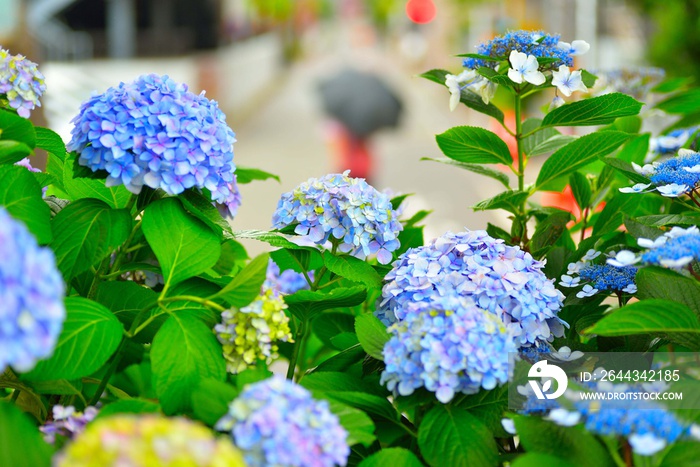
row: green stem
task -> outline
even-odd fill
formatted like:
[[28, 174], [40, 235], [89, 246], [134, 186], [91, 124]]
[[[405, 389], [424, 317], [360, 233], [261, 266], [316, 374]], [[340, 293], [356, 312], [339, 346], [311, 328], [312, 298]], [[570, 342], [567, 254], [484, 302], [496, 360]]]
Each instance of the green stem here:
[[160, 298], [158, 301], [159, 304], [162, 304], [179, 301], [190, 301], [198, 303], [213, 309], [217, 311], [222, 312], [226, 310], [226, 308], [211, 300], [191, 295], [179, 295], [174, 297]]
[[93, 406], [97, 404], [100, 400], [101, 396], [120, 362], [122, 357], [121, 353], [124, 347], [126, 340], [122, 339], [113, 357], [112, 361], [106, 371], [99, 384], [95, 393], [88, 404]]
[[[519, 94], [520, 90], [516, 90], [514, 102], [515, 112], [516, 135], [515, 136], [517, 149], [518, 163], [517, 169], [518, 187], [518, 191], [524, 191], [524, 182], [525, 168], [527, 161], [523, 149], [522, 142], [524, 138], [522, 130], [522, 96]], [[526, 203], [528, 199], [524, 199], [518, 208], [518, 212], [513, 222], [521, 222], [521, 227], [520, 244], [524, 249], [528, 241], [527, 228]]]
[[582, 243], [585, 238], [585, 231], [587, 227], [588, 217], [589, 211], [589, 207], [585, 207], [583, 214], [581, 230], [580, 243], [581, 241]]
[[18, 389], [14, 389], [11, 396], [10, 401], [10, 403], [15, 404], [21, 392], [22, 391]]
[[89, 290], [87, 296], [88, 299], [94, 299], [97, 293], [97, 289], [99, 285], [102, 275], [106, 273], [109, 267], [110, 256], [106, 256], [100, 264], [99, 268], [94, 276]]
[[292, 356], [290, 360], [289, 365], [286, 376], [286, 379], [293, 380], [296, 368], [299, 358], [301, 352], [302, 342], [305, 338], [308, 324], [307, 320], [302, 320], [298, 325], [297, 332], [295, 336], [295, 340], [293, 348]]
[[127, 239], [121, 247], [118, 252], [114, 262], [111, 267], [109, 271], [110, 276], [116, 271], [118, 271], [125, 256], [128, 252], [131, 243], [136, 233], [139, 229], [141, 225], [141, 220], [139, 220], [133, 227]]

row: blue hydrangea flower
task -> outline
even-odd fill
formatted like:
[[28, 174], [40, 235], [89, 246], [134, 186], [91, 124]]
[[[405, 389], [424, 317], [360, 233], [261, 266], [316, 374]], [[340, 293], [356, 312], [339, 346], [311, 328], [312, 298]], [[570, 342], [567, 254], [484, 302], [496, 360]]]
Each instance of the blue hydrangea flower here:
[[[265, 281], [262, 287], [262, 291], [271, 290], [277, 294], [292, 294], [300, 290], [306, 290], [310, 288], [309, 284], [302, 273], [298, 273], [290, 269], [280, 272], [279, 266], [272, 260], [270, 260], [267, 268]], [[313, 271], [309, 271], [309, 278], [313, 280]]]
[[433, 301], [408, 303], [406, 318], [389, 326], [388, 331], [392, 336], [385, 346], [383, 352], [386, 367], [381, 376], [381, 383], [401, 395], [410, 395], [418, 388], [423, 387], [436, 394], [437, 399], [444, 404], [450, 402], [456, 393], [473, 394], [483, 388], [489, 390], [507, 382], [512, 372], [508, 354], [517, 350], [513, 337], [502, 322], [494, 315], [479, 308], [468, 298], [454, 296], [438, 297]]
[[394, 262], [392, 270], [386, 275], [381, 302], [376, 314], [387, 325], [405, 319], [410, 311], [409, 303], [436, 300], [438, 296], [446, 296], [454, 292], [462, 296], [471, 297], [477, 306], [498, 316], [508, 327], [520, 346], [532, 345], [540, 341], [552, 341], [554, 337], [563, 335], [565, 323], [557, 317], [564, 298], [563, 294], [554, 287], [553, 281], [548, 279], [540, 269], [545, 265], [520, 248], [506, 245], [502, 240], [492, 238], [484, 231], [468, 231], [455, 234], [449, 232], [421, 247], [409, 249]]
[[65, 318], [64, 295], [64, 284], [56, 265], [53, 253], [50, 249], [39, 247], [35, 239], [23, 224], [13, 219], [1, 205], [0, 207], [0, 304], [0, 373], [8, 366], [12, 366], [16, 371], [24, 372], [33, 368], [37, 361], [50, 356], [53, 352]]
[[198, 95], [189, 92], [186, 85], [177, 83], [168, 77], [152, 74], [140, 76], [134, 81], [93, 96], [81, 105], [80, 113], [73, 119], [72, 138], [66, 148], [80, 154], [79, 163], [94, 171], [104, 170], [109, 173], [106, 184], [110, 186], [122, 184], [133, 193], [139, 193], [143, 185], [162, 190], [171, 195], [176, 195], [190, 188], [207, 189], [214, 202], [224, 205], [232, 216], [236, 213], [240, 201], [235, 179], [233, 157], [234, 132], [227, 126], [225, 116], [215, 101], [211, 101], [202, 94]]
[[214, 426], [217, 430], [230, 432], [234, 442], [243, 452], [248, 467], [259, 467], [281, 465], [331, 467], [337, 465], [345, 466], [350, 452], [347, 442], [347, 432], [340, 424], [338, 418], [329, 409], [328, 402], [314, 400], [308, 390], [278, 375], [269, 379], [246, 386], [242, 392], [229, 406], [229, 412]]
[[[616, 262], [615, 260], [601, 264], [596, 264], [592, 262], [602, 254], [597, 250], [589, 250], [580, 261], [568, 265], [567, 274], [562, 276], [559, 284], [564, 287], [576, 287], [585, 284], [582, 290], [577, 293], [578, 298], [590, 297], [600, 292], [610, 291], [616, 293], [636, 293], [637, 289], [635, 278], [638, 269], [633, 266]], [[623, 259], [624, 255], [618, 257]]]
[[83, 432], [88, 423], [92, 421], [98, 413], [98, 409], [92, 406], [86, 407], [83, 412], [77, 412], [73, 406], [54, 405], [52, 409], [53, 418], [39, 428], [43, 435], [45, 441], [51, 444], [55, 444], [57, 435], [66, 438], [71, 439]]
[[695, 127], [683, 128], [674, 130], [665, 135], [658, 136], [650, 139], [649, 146], [649, 150], [652, 156], [655, 157], [663, 155], [674, 154], [686, 144], [691, 136], [697, 132], [700, 127], [694, 126]]
[[[583, 47], [579, 48], [560, 41], [560, 35], [550, 35], [542, 31], [517, 30], [509, 32], [477, 46], [477, 54], [488, 56], [496, 60], [495, 61], [473, 58], [467, 58], [463, 60], [463, 67], [471, 69], [477, 69], [481, 67], [496, 68], [499, 61], [505, 61], [513, 50], [540, 58], [550, 58], [555, 60], [540, 67], [541, 70], [557, 70], [561, 64], [571, 67], [573, 63], [573, 56], [582, 53]], [[573, 45], [579, 45], [580, 41], [574, 41]]]
[[40, 99], [46, 89], [45, 78], [37, 68], [37, 64], [20, 55], [11, 55], [7, 50], [0, 48], [0, 105], [4, 101], [22, 117], [29, 118], [31, 110], [38, 106], [41, 107]]
[[283, 194], [273, 215], [273, 228], [280, 229], [292, 225], [296, 226], [294, 232], [319, 245], [323, 245], [330, 241], [338, 245], [338, 250], [363, 259], [368, 255], [376, 253], [378, 261], [382, 264], [388, 264], [392, 258], [391, 253], [400, 247], [398, 235], [402, 227], [387, 195], [379, 192], [363, 179], [349, 177], [349, 170], [341, 174], [331, 174], [317, 179], [312, 178], [300, 185], [292, 191]]
[[687, 194], [692, 197], [695, 192], [696, 188], [700, 183], [700, 153], [686, 149], [680, 149], [677, 156], [658, 162], [640, 167], [639, 165], [633, 164], [635, 171], [650, 178], [651, 182], [655, 185], [655, 189], [664, 196], [669, 197], [677, 197]]
[[641, 259], [644, 263], [658, 265], [671, 268], [678, 269], [685, 267], [694, 261], [700, 260], [700, 230], [695, 226], [685, 229], [675, 227], [660, 237], [663, 241], [655, 241], [640, 239], [640, 246], [647, 246], [651, 248], [648, 251], [641, 254]]

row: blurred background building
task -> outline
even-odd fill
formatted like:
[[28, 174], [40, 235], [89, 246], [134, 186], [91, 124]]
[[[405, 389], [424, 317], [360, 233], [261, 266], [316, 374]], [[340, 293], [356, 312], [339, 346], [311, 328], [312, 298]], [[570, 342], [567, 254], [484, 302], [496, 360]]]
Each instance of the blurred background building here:
[[0, 45], [39, 62], [49, 87], [42, 106], [49, 126], [69, 140], [72, 119], [85, 97], [145, 73], [166, 74], [218, 100], [238, 138], [235, 148], [236, 164], [264, 169], [282, 175], [282, 184], [271, 181], [241, 187], [244, 203], [233, 227], [267, 229], [279, 195], [312, 176], [319, 176], [338, 168], [338, 137], [333, 123], [323, 111], [318, 92], [319, 83], [342, 69], [352, 68], [380, 76], [398, 95], [404, 105], [399, 129], [379, 131], [369, 142], [374, 157], [372, 181], [378, 188], [417, 194], [410, 199], [409, 210], [433, 209], [426, 234], [429, 238], [450, 230], [484, 228], [487, 222], [498, 222], [500, 213], [473, 213], [468, 207], [499, 192], [501, 188], [478, 176], [419, 159], [440, 156], [433, 136], [461, 123], [496, 129], [482, 116], [463, 108], [449, 113], [447, 91], [415, 76], [433, 67], [458, 72], [462, 62], [454, 55], [473, 51], [476, 45], [510, 29], [538, 29], [561, 34], [563, 40], [585, 39], [592, 49], [577, 62], [577, 66], [599, 70], [645, 65], [666, 66], [668, 75], [700, 74], [700, 35], [693, 24], [700, 15], [700, 0], [173, 0], [0, 0]]

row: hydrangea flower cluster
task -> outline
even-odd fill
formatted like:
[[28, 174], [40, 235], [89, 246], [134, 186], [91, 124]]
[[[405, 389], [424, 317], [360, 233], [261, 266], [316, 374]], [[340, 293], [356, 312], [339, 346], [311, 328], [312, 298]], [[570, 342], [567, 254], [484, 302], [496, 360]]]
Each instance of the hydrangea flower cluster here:
[[[300, 290], [305, 290], [310, 288], [309, 284], [302, 273], [298, 273], [290, 269], [280, 272], [279, 266], [272, 260], [270, 259], [266, 273], [266, 279], [262, 286], [263, 292], [267, 290], [271, 290], [276, 294], [292, 294]], [[309, 271], [309, 278], [313, 280], [313, 271]]]
[[660, 156], [677, 153], [700, 128], [699, 126], [677, 129], [665, 135], [659, 136], [654, 138], [650, 138], [649, 147], [649, 153], [647, 157], [647, 161], [654, 159]]
[[347, 433], [340, 424], [337, 416], [330, 412], [327, 401], [315, 401], [306, 389], [280, 376], [275, 376], [266, 380], [246, 386], [238, 398], [231, 402], [228, 413], [216, 423], [215, 429], [230, 432], [234, 442], [243, 452], [248, 467], [258, 467], [280, 465], [331, 467], [337, 465], [345, 466], [350, 452], [346, 442]]
[[387, 195], [379, 192], [363, 179], [349, 177], [349, 170], [341, 174], [330, 174], [320, 178], [312, 178], [300, 185], [292, 191], [283, 194], [273, 215], [272, 223], [274, 228], [281, 229], [291, 225], [295, 226], [294, 232], [319, 245], [323, 245], [330, 241], [338, 245], [338, 250], [363, 259], [369, 255], [376, 253], [378, 262], [385, 265], [392, 261], [392, 252], [398, 249], [400, 245], [398, 235], [402, 227]]
[[381, 383], [401, 395], [410, 395], [418, 388], [423, 387], [436, 394], [437, 399], [444, 404], [450, 402], [456, 393], [473, 394], [483, 388], [489, 390], [507, 382], [512, 372], [508, 354], [517, 350], [513, 337], [499, 318], [492, 314], [479, 308], [469, 298], [453, 296], [438, 297], [432, 301], [408, 303], [406, 317], [390, 326], [387, 330], [392, 336], [385, 346], [383, 351], [386, 367], [381, 376]]
[[275, 341], [292, 342], [292, 337], [289, 325], [289, 319], [284, 311], [287, 307], [282, 298], [272, 290], [268, 290], [260, 295], [250, 304], [238, 310], [231, 309], [223, 311], [221, 316], [222, 322], [216, 325], [214, 329], [218, 339], [223, 344], [223, 355], [227, 362], [227, 369], [231, 374], [236, 374], [255, 364], [260, 360], [270, 363], [276, 358], [278, 349]]
[[579, 298], [589, 297], [601, 292], [608, 291], [618, 293], [636, 293], [637, 289], [635, 278], [638, 269], [630, 265], [621, 265], [617, 266], [606, 262], [602, 264], [594, 264], [592, 261], [601, 256], [601, 252], [591, 249], [585, 254], [581, 260], [574, 263], [569, 263], [566, 275], [562, 275], [559, 284], [564, 287], [577, 287], [583, 283], [583, 288], [575, 295]]
[[98, 409], [92, 406], [87, 406], [83, 412], [76, 412], [75, 407], [71, 406], [54, 405], [52, 409], [53, 419], [40, 427], [40, 431], [43, 433], [45, 442], [55, 444], [57, 436], [70, 439], [83, 433], [88, 423], [92, 421], [98, 413]]
[[636, 68], [624, 68], [612, 70], [592, 70], [591, 72], [598, 78], [592, 92], [595, 96], [618, 92], [629, 95], [643, 102], [647, 102], [652, 89], [664, 79], [666, 74], [664, 69], [652, 67], [638, 67]]
[[19, 115], [25, 118], [29, 118], [31, 110], [38, 106], [41, 107], [40, 99], [46, 89], [45, 78], [37, 68], [37, 64], [20, 55], [11, 55], [8, 50], [0, 48], [0, 103], [6, 102], [12, 108], [16, 110]]
[[176, 195], [192, 187], [209, 190], [213, 201], [226, 206], [231, 216], [236, 214], [240, 201], [235, 179], [232, 147], [236, 137], [226, 123], [225, 116], [215, 101], [211, 101], [202, 94], [198, 95], [189, 92], [186, 85], [177, 83], [168, 77], [151, 74], [139, 76], [134, 82], [109, 88], [106, 92], [94, 95], [81, 105], [80, 113], [73, 119], [72, 138], [66, 148], [80, 154], [79, 163], [94, 171], [103, 170], [108, 172], [106, 184], [112, 186], [122, 184], [133, 193], [138, 194], [144, 185]]
[[[562, 426], [571, 426], [583, 422], [586, 429], [593, 433], [601, 435], [626, 436], [635, 454], [646, 456], [653, 455], [680, 438], [689, 436], [698, 429], [689, 423], [683, 423], [670, 412], [651, 401], [643, 398], [621, 397], [614, 399], [603, 398], [599, 399], [581, 399], [578, 392], [569, 391], [566, 396], [574, 399], [574, 411], [559, 408], [551, 411], [547, 418]], [[590, 386], [591, 392], [639, 393], [649, 392], [644, 385], [613, 384], [606, 381]]]
[[196, 467], [244, 467], [245, 465], [241, 455], [227, 439], [215, 437], [213, 433], [204, 426], [183, 418], [169, 418], [153, 415], [119, 415], [97, 420], [89, 425], [83, 434], [79, 436], [53, 459], [58, 467], [74, 467], [102, 465], [111, 466], [157, 467], [161, 466], [184, 465]]
[[639, 246], [648, 250], [638, 254], [627, 250], [620, 251], [616, 258], [608, 259], [609, 263], [616, 264], [631, 265], [639, 262], [666, 267], [682, 271], [694, 261], [700, 260], [700, 229], [696, 226], [692, 226], [686, 229], [679, 227], [674, 227], [654, 240], [642, 238], [637, 240]]
[[680, 149], [677, 156], [663, 161], [645, 165], [641, 167], [633, 163], [633, 167], [636, 172], [648, 177], [652, 183], [648, 184], [639, 183], [633, 186], [618, 189], [624, 193], [638, 193], [647, 191], [653, 183], [655, 189], [664, 197], [678, 197], [688, 194], [692, 199], [696, 188], [700, 182], [700, 153], [686, 149]]
[[435, 300], [437, 296], [446, 296], [455, 292], [461, 296], [470, 297], [478, 307], [496, 315], [503, 321], [515, 338], [519, 346], [535, 345], [540, 341], [552, 341], [554, 337], [563, 335], [565, 323], [556, 316], [562, 305], [564, 296], [542, 272], [543, 262], [537, 261], [528, 253], [517, 247], [507, 245], [501, 240], [490, 237], [484, 230], [463, 232], [456, 234], [449, 232], [421, 247], [410, 249], [398, 258], [385, 278], [387, 282], [383, 287], [381, 302], [376, 314], [387, 325], [406, 319], [411, 310], [408, 303]]
[[4, 208], [0, 205], [0, 302], [2, 306], [0, 324], [0, 373], [9, 365], [21, 373], [33, 368], [37, 361], [47, 357], [52, 354], [62, 327], [66, 312], [63, 301], [65, 288], [61, 275], [57, 269], [53, 252], [47, 248], [39, 247], [36, 240], [23, 224], [13, 219]]

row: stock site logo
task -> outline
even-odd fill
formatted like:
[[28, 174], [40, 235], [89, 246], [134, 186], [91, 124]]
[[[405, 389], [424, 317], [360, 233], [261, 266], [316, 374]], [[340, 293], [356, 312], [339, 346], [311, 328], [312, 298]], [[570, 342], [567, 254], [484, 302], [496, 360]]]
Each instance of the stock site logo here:
[[[536, 397], [541, 400], [548, 399], [555, 399], [563, 395], [567, 388], [568, 380], [566, 373], [558, 366], [549, 364], [545, 359], [534, 364], [530, 369], [528, 373], [528, 378], [538, 378], [540, 382], [530, 379], [529, 383]], [[552, 394], [548, 393], [552, 385], [552, 380], [557, 381], [557, 388]]]

